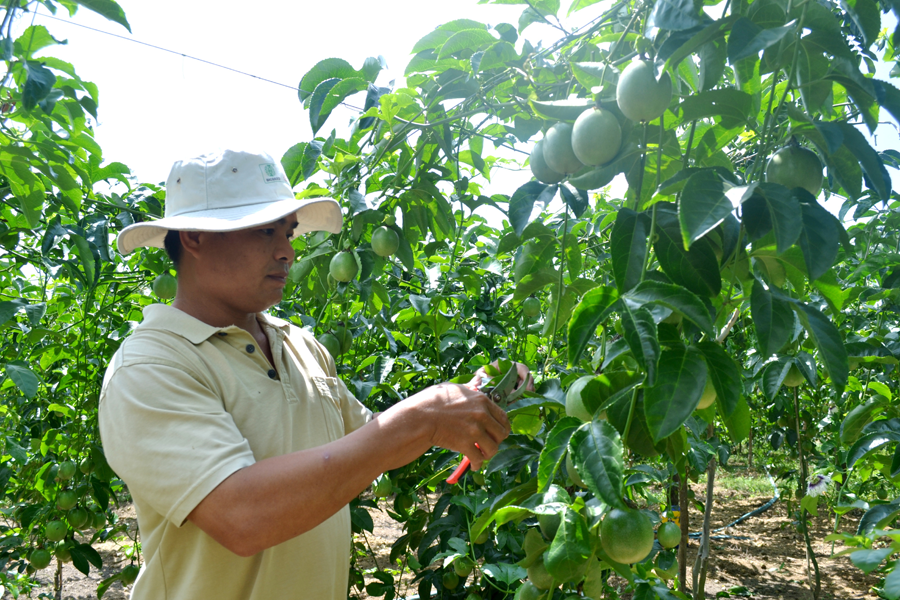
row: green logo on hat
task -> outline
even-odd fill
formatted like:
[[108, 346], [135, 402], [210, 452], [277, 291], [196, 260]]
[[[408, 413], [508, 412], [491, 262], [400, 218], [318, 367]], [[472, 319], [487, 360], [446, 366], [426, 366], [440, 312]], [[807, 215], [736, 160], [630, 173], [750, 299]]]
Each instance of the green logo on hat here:
[[271, 163], [259, 164], [259, 166], [265, 182], [266, 184], [284, 182], [284, 178], [279, 173], [275, 165]]

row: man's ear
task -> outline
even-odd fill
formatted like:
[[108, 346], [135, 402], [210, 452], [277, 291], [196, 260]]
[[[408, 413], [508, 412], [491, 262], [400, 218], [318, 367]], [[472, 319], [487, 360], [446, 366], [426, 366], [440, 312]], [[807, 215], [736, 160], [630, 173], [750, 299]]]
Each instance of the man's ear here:
[[184, 250], [192, 255], [196, 256], [201, 246], [203, 232], [195, 231], [180, 231], [179, 235], [182, 246]]

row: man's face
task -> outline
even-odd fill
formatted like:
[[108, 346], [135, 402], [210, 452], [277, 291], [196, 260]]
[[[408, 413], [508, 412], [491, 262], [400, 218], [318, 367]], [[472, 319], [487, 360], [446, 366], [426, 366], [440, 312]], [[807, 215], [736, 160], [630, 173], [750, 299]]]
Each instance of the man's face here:
[[297, 224], [292, 214], [289, 218], [263, 225], [233, 232], [201, 234], [201, 250], [197, 255], [196, 275], [205, 295], [212, 301], [219, 303], [229, 310], [244, 313], [254, 313], [267, 309], [281, 301], [288, 272], [296, 254], [289, 240]]

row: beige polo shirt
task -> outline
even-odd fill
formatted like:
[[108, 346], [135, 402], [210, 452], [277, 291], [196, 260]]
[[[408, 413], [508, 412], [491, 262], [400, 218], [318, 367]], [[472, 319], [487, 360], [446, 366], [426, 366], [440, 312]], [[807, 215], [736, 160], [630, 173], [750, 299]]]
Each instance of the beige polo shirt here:
[[99, 408], [100, 433], [108, 462], [129, 488], [135, 503], [145, 563], [132, 593], [132, 600], [269, 600], [278, 599], [345, 600], [351, 543], [349, 508], [345, 507], [313, 530], [246, 559], [233, 554], [186, 519], [201, 500], [230, 474], [259, 460], [327, 444], [359, 428], [372, 416], [337, 377], [333, 360], [310, 334], [284, 321], [260, 314], [259, 321], [267, 334], [275, 364], [271, 365], [250, 334], [237, 327], [214, 328], [168, 305], [151, 305], [144, 309], [144, 320], [114, 355], [105, 376]]

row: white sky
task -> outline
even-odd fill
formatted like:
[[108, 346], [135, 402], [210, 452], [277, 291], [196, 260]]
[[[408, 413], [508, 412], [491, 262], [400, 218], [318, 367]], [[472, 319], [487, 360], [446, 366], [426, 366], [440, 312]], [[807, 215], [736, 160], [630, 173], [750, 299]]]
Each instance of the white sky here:
[[[307, 2], [276, 0], [264, 3], [213, 2], [194, 0], [119, 0], [132, 27], [132, 38], [292, 86], [284, 87], [40, 16], [48, 14], [42, 6], [34, 23], [45, 25], [57, 39], [68, 39], [68, 45], [48, 48], [44, 52], [73, 63], [80, 76], [100, 86], [99, 123], [94, 131], [108, 161], [119, 161], [128, 165], [141, 181], [163, 182], [173, 161], [220, 147], [264, 148], [278, 157], [294, 144], [312, 139], [307, 113], [297, 99], [296, 88], [302, 75], [321, 59], [339, 56], [358, 69], [366, 57], [384, 55], [390, 70], [378, 83], [401, 77], [415, 42], [438, 25], [462, 17], [493, 25], [502, 22], [517, 23], [523, 5], [478, 5], [475, 0], [407, 0]], [[509, 194], [531, 177], [527, 170], [521, 173], [497, 172], [491, 191]], [[124, 28], [82, 8], [73, 21], [128, 37]], [[609, 0], [580, 11], [562, 22], [569, 28], [595, 17], [611, 4]], [[900, 148], [900, 139], [893, 124], [878, 127], [878, 148]], [[326, 135], [334, 127], [345, 134], [351, 111], [337, 109], [319, 133]], [[527, 39], [555, 41], [560, 33], [543, 24], [533, 24], [524, 32]], [[365, 94], [358, 94], [347, 101], [361, 107]], [[887, 67], [881, 64], [876, 77], [887, 80]], [[897, 171], [889, 168], [896, 187], [900, 182]], [[839, 203], [830, 202], [828, 208], [836, 213]], [[23, 28], [31, 21], [29, 14], [19, 25]], [[564, 2], [560, 15], [564, 15], [570, 2]], [[893, 27], [892, 15], [882, 25]], [[69, 18], [63, 9], [56, 17]], [[882, 121], [892, 120], [883, 110]]]

